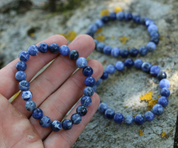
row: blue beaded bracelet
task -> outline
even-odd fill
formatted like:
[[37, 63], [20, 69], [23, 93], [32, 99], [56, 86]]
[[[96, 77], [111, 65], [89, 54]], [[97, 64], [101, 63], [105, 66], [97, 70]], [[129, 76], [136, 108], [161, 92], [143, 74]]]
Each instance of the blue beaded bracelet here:
[[133, 20], [135, 23], [143, 25], [147, 27], [147, 30], [150, 36], [150, 42], [147, 43], [146, 46], [143, 46], [138, 49], [134, 48], [129, 49], [131, 50], [125, 49], [120, 50], [117, 46], [113, 48], [109, 46], [104, 44], [103, 42], [99, 42], [98, 40], [94, 40], [96, 45], [95, 47], [96, 50], [104, 53], [107, 55], [111, 55], [114, 57], [118, 57], [119, 55], [124, 58], [126, 58], [130, 55], [132, 57], [136, 57], [139, 53], [141, 56], [145, 56], [148, 52], [151, 52], [155, 50], [156, 48], [156, 44], [160, 43], [159, 42], [159, 36], [158, 27], [156, 26], [154, 21], [145, 17], [141, 17], [138, 15], [133, 15], [130, 13], [121, 12], [115, 13], [113, 12], [108, 15], [110, 16], [104, 16], [100, 19], [96, 20], [94, 24], [90, 25], [86, 34], [91, 35], [89, 36], [94, 37], [94, 33], [98, 30], [97, 29], [101, 28], [111, 20], [112, 21], [118, 20], [121, 21], [129, 21]]
[[[78, 51], [74, 50], [70, 50], [68, 46], [64, 45], [63, 44], [60, 48], [57, 43], [51, 43], [53, 44], [49, 45], [46, 43], [41, 43], [38, 47], [35, 45], [31, 45], [28, 49], [28, 51], [23, 51], [19, 54], [19, 58], [20, 60], [16, 65], [17, 73], [16, 71], [15, 77], [18, 82], [19, 80], [19, 88], [22, 92], [22, 98], [25, 102], [26, 100], [25, 107], [28, 111], [32, 111], [32, 117], [36, 119], [39, 119], [39, 124], [43, 127], [45, 128], [50, 126], [52, 131], [56, 132], [63, 128], [64, 130], [68, 130], [72, 128], [73, 124], [79, 124], [82, 120], [82, 116], [85, 116], [87, 113], [87, 107], [91, 105], [92, 101], [90, 97], [94, 94], [94, 91], [92, 87], [95, 85], [95, 80], [92, 76], [93, 72], [93, 70], [91, 67], [87, 66], [87, 62], [86, 58], [82, 57], [79, 57], [79, 55]], [[32, 100], [33, 96], [31, 91], [29, 90], [30, 86], [30, 84], [26, 79], [26, 75], [25, 71], [27, 67], [26, 63], [30, 58], [30, 56], [36, 56], [40, 50], [41, 53], [45, 53], [49, 51], [48, 50], [52, 53], [54, 53], [54, 54], [59, 52], [61, 55], [66, 56], [68, 55], [71, 60], [76, 60], [76, 64], [78, 68], [83, 68], [83, 75], [87, 77], [86, 78], [84, 82], [86, 86], [83, 91], [84, 95], [81, 99], [81, 105], [77, 107], [76, 112], [78, 113], [73, 114], [70, 119], [66, 119], [61, 122], [57, 120], [51, 121], [52, 120], [48, 117], [43, 115], [43, 111], [39, 108], [36, 107], [36, 103]]]

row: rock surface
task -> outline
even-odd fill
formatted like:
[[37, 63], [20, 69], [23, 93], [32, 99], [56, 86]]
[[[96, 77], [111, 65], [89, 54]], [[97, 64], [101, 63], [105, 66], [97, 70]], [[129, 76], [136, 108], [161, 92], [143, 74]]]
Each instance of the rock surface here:
[[[5, 55], [4, 59], [5, 65], [17, 57], [20, 51], [27, 50], [28, 46], [36, 43], [48, 37], [57, 33], [66, 33], [72, 30], [76, 31], [79, 34], [86, 33], [88, 25], [92, 24], [96, 19], [100, 17], [99, 13], [103, 8], [107, 8], [113, 11], [115, 6], [120, 6], [126, 11], [143, 16], [147, 16], [155, 21], [159, 29], [160, 34], [162, 38], [155, 52], [149, 54], [141, 59], [152, 64], [157, 64], [166, 72], [171, 83], [170, 89], [171, 91], [171, 95], [169, 99], [170, 104], [164, 110], [163, 115], [157, 117], [151, 122], [147, 122], [140, 126], [135, 125], [129, 126], [115, 124], [113, 120], [111, 121], [104, 118], [104, 116], [97, 112], [91, 121], [87, 126], [76, 142], [73, 147], [76, 148], [92, 147], [103, 148], [107, 147], [115, 148], [119, 147], [128, 148], [151, 148], [155, 147], [166, 148], [172, 148], [174, 145], [174, 139], [176, 127], [176, 123], [178, 102], [178, 54], [177, 50], [178, 46], [178, 10], [177, 12], [178, 2], [174, 0], [167, 1], [163, 0], [149, 0], [145, 1], [133, 0], [111, 0], [99, 1], [91, 0], [84, 8], [75, 10], [72, 16], [67, 20], [61, 15], [50, 17], [48, 13], [41, 10], [31, 10], [24, 14], [17, 15], [13, 12], [6, 14], [0, 14], [0, 53]], [[133, 68], [131, 69], [127, 69], [123, 72], [118, 72], [102, 83], [98, 90], [101, 99], [117, 112], [121, 112], [124, 116], [128, 114], [135, 115], [139, 113], [144, 114], [148, 104], [144, 102], [140, 102], [140, 96], [152, 90], [155, 98], [159, 95], [160, 90], [158, 87], [156, 79], [147, 74]], [[146, 30], [143, 26], [132, 23], [122, 22], [117, 21], [117, 22], [107, 24], [100, 34], [104, 35], [106, 39], [104, 43], [113, 47], [117, 46], [121, 48], [138, 48], [149, 41], [149, 37]], [[118, 59], [110, 57], [96, 51], [94, 51], [90, 56], [90, 58], [99, 60], [103, 64], [104, 68], [109, 64], [114, 64]], [[130, 40], [124, 45], [117, 39], [123, 36], [130, 38]], [[29, 30], [34, 30], [34, 36], [28, 34]], [[145, 134], [140, 137], [139, 133], [139, 129]], [[166, 136], [162, 137], [162, 132], [166, 132]], [[113, 35], [115, 39], [111, 39]]]

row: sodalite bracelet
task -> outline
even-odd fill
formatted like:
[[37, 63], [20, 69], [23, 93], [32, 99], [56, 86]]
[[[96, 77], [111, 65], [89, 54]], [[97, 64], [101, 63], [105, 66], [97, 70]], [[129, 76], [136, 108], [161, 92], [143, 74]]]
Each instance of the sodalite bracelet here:
[[155, 24], [154, 21], [145, 17], [141, 17], [138, 15], [132, 15], [131, 13], [119, 12], [117, 14], [113, 12], [108, 15], [110, 16], [104, 16], [100, 19], [97, 19], [94, 24], [93, 24], [88, 27], [88, 31], [89, 32], [85, 33], [93, 37], [94, 37], [94, 33], [100, 28], [101, 28], [111, 20], [112, 21], [118, 20], [121, 21], [128, 21], [126, 22], [133, 20], [135, 23], [143, 25], [147, 27], [147, 30], [150, 36], [150, 42], [147, 43], [146, 46], [143, 46], [138, 49], [134, 48], [129, 49], [131, 50], [125, 49], [120, 50], [117, 46], [113, 48], [109, 46], [104, 44], [103, 42], [99, 42], [98, 40], [94, 40], [96, 45], [96, 50], [104, 53], [107, 55], [111, 55], [114, 57], [118, 57], [119, 55], [124, 58], [126, 58], [130, 55], [132, 57], [136, 57], [139, 53], [141, 56], [145, 56], [148, 52], [151, 52], [155, 50], [156, 48], [156, 44], [160, 43], [159, 42], [159, 35], [158, 28]]
[[[43, 127], [45, 128], [50, 126], [52, 131], [56, 132], [63, 128], [64, 130], [68, 130], [72, 128], [73, 124], [79, 124], [82, 120], [82, 116], [85, 116], [87, 113], [87, 107], [91, 105], [92, 101], [90, 97], [94, 94], [94, 91], [92, 87], [95, 85], [95, 80], [92, 76], [93, 72], [93, 70], [91, 67], [87, 66], [87, 62], [86, 58], [82, 57], [79, 57], [79, 55], [78, 51], [74, 50], [70, 50], [68, 46], [64, 45], [63, 44], [60, 48], [57, 43], [52, 43], [49, 47], [47, 43], [41, 43], [38, 47], [35, 45], [31, 45], [28, 49], [28, 53], [27, 51], [23, 51], [19, 54], [19, 58], [20, 60], [16, 65], [17, 73], [16, 71], [15, 77], [18, 82], [19, 80], [19, 88], [22, 92], [22, 98], [25, 102], [26, 100], [25, 107], [28, 111], [32, 111], [32, 115], [34, 119], [39, 119], [39, 124]], [[30, 56], [36, 56], [40, 50], [41, 53], [45, 53], [49, 51], [48, 50], [52, 53], [54, 53], [54, 54], [59, 52], [61, 55], [66, 56], [68, 55], [71, 60], [76, 60], [76, 64], [78, 68], [83, 68], [83, 75], [87, 77], [86, 78], [84, 82], [86, 86], [84, 90], [83, 91], [84, 95], [81, 99], [81, 105], [77, 107], [76, 112], [78, 113], [72, 114], [71, 119], [67, 119], [63, 120], [62, 125], [60, 121], [56, 120], [55, 120], [51, 122], [51, 119], [48, 117], [43, 115], [43, 111], [39, 108], [36, 107], [36, 103], [30, 99], [34, 98], [33, 97], [32, 92], [28, 89], [30, 88], [30, 84], [26, 79], [26, 74], [24, 71], [26, 70], [27, 66], [25, 62], [27, 62], [30, 58]]]

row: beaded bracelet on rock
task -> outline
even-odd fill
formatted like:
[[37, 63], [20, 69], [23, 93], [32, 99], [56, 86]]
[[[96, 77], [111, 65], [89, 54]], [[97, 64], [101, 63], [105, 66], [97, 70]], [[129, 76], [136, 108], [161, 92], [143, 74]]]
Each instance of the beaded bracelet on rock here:
[[141, 17], [138, 15], [133, 15], [130, 13], [121, 12], [115, 13], [113, 12], [108, 15], [110, 16], [104, 16], [100, 19], [96, 20], [94, 24], [93, 24], [88, 27], [88, 31], [89, 32], [85, 33], [93, 37], [94, 37], [94, 33], [98, 30], [97, 29], [101, 28], [107, 23], [111, 20], [111, 21], [115, 21], [117, 19], [120, 21], [129, 21], [133, 20], [135, 23], [140, 24], [141, 24], [147, 27], [148, 32], [150, 36], [150, 42], [148, 42], [146, 46], [143, 46], [138, 49], [140, 50], [138, 50], [135, 48], [131, 48], [130, 50], [126, 49], [122, 49], [121, 51], [118, 47], [111, 48], [110, 46], [106, 45], [102, 42], [100, 42], [97, 40], [95, 40], [96, 45], [97, 43], [96, 50], [104, 53], [107, 55], [111, 55], [114, 57], [118, 57], [119, 55], [124, 58], [126, 58], [130, 55], [132, 57], [136, 57], [139, 53], [141, 56], [145, 56], [148, 52], [151, 52], [155, 50], [156, 48], [156, 44], [160, 43], [159, 42], [159, 37], [158, 28], [155, 24], [154, 21], [145, 17]]
[[[25, 107], [28, 111], [32, 111], [32, 115], [34, 119], [39, 119], [39, 124], [43, 127], [45, 128], [50, 126], [52, 131], [56, 132], [63, 128], [64, 130], [68, 130], [72, 128], [73, 124], [79, 124], [82, 120], [82, 116], [85, 116], [87, 113], [87, 107], [91, 105], [92, 101], [90, 97], [94, 94], [93, 87], [95, 83], [95, 79], [91, 76], [93, 74], [93, 70], [91, 67], [87, 66], [87, 62], [86, 58], [82, 57], [79, 57], [79, 55], [78, 51], [74, 50], [70, 50], [68, 46], [64, 45], [63, 44], [60, 48], [57, 43], [52, 43], [49, 47], [47, 43], [41, 43], [38, 47], [35, 45], [31, 45], [28, 49], [28, 53], [27, 51], [23, 51], [19, 54], [19, 58], [20, 60], [16, 65], [16, 69], [18, 70], [15, 75], [16, 80], [20, 81], [19, 84], [19, 88], [22, 92], [22, 98], [25, 102], [26, 100]], [[45, 53], [49, 50], [52, 53], [58, 53], [58, 51], [61, 55], [66, 56], [68, 55], [71, 60], [76, 60], [76, 64], [78, 68], [83, 68], [83, 75], [87, 77], [84, 81], [84, 82], [86, 86], [83, 91], [84, 95], [81, 99], [81, 105], [77, 107], [76, 112], [78, 113], [73, 114], [70, 119], [66, 119], [61, 122], [57, 120], [55, 120], [51, 122], [50, 118], [46, 116], [43, 116], [43, 112], [40, 108], [36, 108], [36, 106], [35, 102], [31, 100], [33, 95], [31, 91], [29, 91], [30, 85], [30, 84], [26, 79], [26, 74], [24, 71], [26, 70], [27, 66], [25, 62], [29, 61], [30, 56], [36, 56], [40, 50], [41, 53]]]

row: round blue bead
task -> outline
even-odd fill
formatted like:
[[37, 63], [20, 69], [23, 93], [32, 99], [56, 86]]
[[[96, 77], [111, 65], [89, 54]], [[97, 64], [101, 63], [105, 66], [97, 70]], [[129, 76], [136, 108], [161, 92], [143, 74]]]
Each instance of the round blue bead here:
[[144, 62], [142, 65], [142, 70], [145, 72], [149, 72], [151, 67], [151, 64], [147, 62]]
[[160, 36], [158, 32], [156, 31], [151, 31], [150, 33], [149, 31], [150, 37], [152, 37], [159, 38]]
[[140, 24], [145, 25], [147, 18], [145, 17], [141, 17], [140, 20]]
[[147, 48], [149, 52], [151, 52], [155, 50], [156, 50], [156, 44], [153, 42], [149, 42], [148, 44], [147, 42], [146, 48]]
[[69, 47], [66, 45], [62, 45], [59, 49], [60, 54], [64, 56], [68, 55], [70, 51]]
[[93, 24], [88, 27], [89, 32], [94, 33], [98, 30], [96, 29], [98, 29], [96, 24]]
[[161, 95], [167, 97], [169, 97], [170, 93], [170, 90], [169, 89], [165, 87], [166, 88], [162, 88], [161, 91]]
[[25, 104], [25, 108], [29, 111], [33, 111], [36, 107], [36, 103], [34, 101], [30, 100], [31, 101], [27, 101]]
[[45, 128], [50, 126], [51, 122], [51, 119], [49, 117], [45, 116], [44, 116], [39, 120], [39, 124], [43, 127]]
[[95, 22], [95, 23], [97, 27], [98, 28], [102, 28], [104, 24], [103, 23], [100, 19], [97, 19]]
[[137, 56], [139, 52], [136, 48], [132, 48], [131, 50], [130, 48], [130, 56], [132, 57], [136, 57]]
[[95, 85], [99, 85], [101, 82], [101, 78], [100, 78], [96, 81]]
[[17, 71], [15, 75], [16, 80], [21, 81], [26, 79], [26, 73], [23, 71]]
[[92, 102], [91, 98], [88, 96], [83, 96], [81, 99], [81, 104], [86, 107], [90, 106]]
[[92, 33], [89, 31], [88, 31], [85, 33], [93, 38], [94, 37], [94, 33]]
[[159, 37], [152, 36], [150, 40], [150, 41], [155, 43], [156, 44], [160, 43], [159, 42]]
[[84, 81], [84, 82], [86, 86], [90, 86], [90, 87], [94, 86], [95, 82], [95, 79], [94, 78], [90, 76], [91, 77], [86, 77]]
[[62, 123], [62, 128], [65, 130], [70, 130], [71, 129], [73, 125], [71, 120], [67, 119], [65, 119]]
[[103, 49], [103, 53], [107, 55], [110, 55], [111, 53], [111, 49], [113, 49], [109, 46], [105, 46]]
[[127, 58], [129, 54], [129, 50], [127, 49], [122, 49], [121, 51], [120, 49], [120, 54], [122, 58]]
[[85, 68], [84, 66], [82, 73], [83, 71], [83, 75], [87, 77], [92, 75], [93, 74], [93, 70], [90, 66], [86, 66]]
[[103, 52], [103, 47], [104, 49], [105, 45], [103, 42], [101, 42], [97, 44], [96, 50], [100, 52]]
[[152, 121], [153, 120], [155, 116], [153, 112], [149, 111], [148, 111], [144, 114], [145, 120], [150, 121]]
[[24, 101], [28, 101], [31, 100], [33, 95], [32, 95], [31, 91], [27, 90], [28, 91], [23, 91], [22, 94], [22, 98]]
[[37, 108], [33, 110], [32, 114], [33, 118], [37, 119], [41, 119], [43, 116], [43, 111], [39, 108]]
[[125, 15], [124, 16], [126, 21], [128, 21], [132, 19], [132, 14], [130, 13], [125, 13]]
[[134, 64], [135, 68], [140, 69], [142, 68], [143, 61], [140, 59], [136, 59], [134, 62]]
[[79, 55], [78, 51], [74, 50], [71, 50], [69, 53], [69, 58], [72, 60], [77, 60], [79, 56]]
[[165, 72], [161, 71], [160, 71], [157, 76], [157, 77], [159, 81], [163, 79], [166, 79], [167, 78], [167, 74]]
[[125, 124], [130, 125], [133, 123], [133, 116], [131, 115], [126, 115], [124, 119]]
[[84, 88], [83, 92], [85, 96], [92, 96], [94, 93], [94, 91], [92, 87], [88, 87], [88, 86]]
[[110, 64], [106, 67], [106, 71], [110, 74], [113, 74], [116, 70], [114, 65]]
[[29, 60], [30, 56], [28, 52], [24, 51], [23, 51], [19, 54], [19, 58], [20, 60], [25, 62]]
[[170, 84], [169, 80], [165, 79], [162, 79], [159, 84], [160, 88], [165, 88], [163, 87], [169, 88]]
[[116, 20], [116, 13], [112, 12], [109, 14], [109, 19], [112, 20]]
[[105, 23], [109, 22], [109, 17], [108, 16], [104, 16], [102, 17], [101, 18], [102, 22]]
[[115, 113], [113, 109], [109, 108], [107, 109], [106, 109], [105, 113], [105, 117], [108, 119], [112, 119], [113, 118]]
[[146, 27], [148, 27], [153, 24], [155, 24], [153, 20], [147, 19], [145, 22]]
[[124, 70], [125, 67], [123, 62], [121, 61], [117, 61], [119, 62], [116, 62], [115, 66], [118, 71], [120, 71]]
[[143, 46], [139, 48], [139, 53], [141, 56], [145, 56], [147, 54], [148, 50], [146, 47]]
[[116, 14], [116, 18], [121, 21], [124, 20], [125, 15], [124, 12], [119, 12]]
[[114, 121], [117, 123], [121, 123], [124, 119], [123, 115], [120, 113], [116, 113], [114, 116]]
[[23, 80], [19, 82], [19, 89], [23, 91], [27, 91], [29, 88], [30, 87], [30, 83], [28, 81], [24, 80]]
[[51, 124], [51, 130], [55, 132], [61, 131], [59, 130], [63, 127], [62, 126], [61, 122], [60, 122], [56, 120], [54, 120]]
[[16, 65], [16, 69], [19, 71], [25, 71], [27, 67], [26, 63], [23, 61], [19, 61]]
[[105, 79], [109, 78], [107, 77], [109, 76], [107, 71], [104, 71], [102, 77], [101, 75], [101, 79], [105, 80]]
[[44, 43], [40, 43], [38, 47], [38, 50], [42, 53], [46, 53], [49, 49], [49, 48], [48, 44], [43, 42]]
[[126, 59], [124, 64], [127, 68], [131, 68], [134, 64], [134, 61], [132, 59], [128, 58], [129, 59]]
[[150, 69], [150, 74], [154, 76], [157, 76], [160, 71], [161, 70], [159, 66], [155, 65], [153, 65]]
[[148, 32], [157, 31], [158, 31], [158, 27], [154, 24], [150, 24], [152, 25], [149, 25], [148, 30]]
[[141, 125], [145, 122], [144, 117], [140, 114], [139, 114], [134, 117], [134, 121], [137, 125]]
[[49, 51], [54, 54], [59, 52], [59, 45], [55, 43], [52, 43], [49, 47]]
[[94, 39], [95, 45], [95, 50], [97, 48], [97, 44], [100, 42], [98, 40]]
[[165, 96], [161, 96], [158, 100], [158, 104], [163, 105], [161, 106], [166, 107], [168, 105], [169, 101]]
[[140, 23], [140, 19], [141, 19], [139, 15], [136, 15], [132, 16], [133, 21], [136, 23]]
[[157, 115], [161, 115], [163, 113], [163, 109], [162, 105], [158, 104], [157, 104], [153, 106], [152, 111], [153, 113]]
[[120, 50], [118, 47], [115, 47], [111, 49], [111, 54], [112, 56], [117, 57], [119, 56]]
[[76, 113], [71, 116], [71, 120], [73, 124], [77, 124], [81, 123], [82, 119], [82, 117], [77, 113]]
[[86, 58], [82, 57], [79, 57], [76, 61], [76, 63], [77, 67], [82, 68], [83, 68], [87, 65], [87, 61]]
[[92, 87], [94, 92], [98, 91], [97, 90], [97, 86], [95, 85]]
[[36, 45], [31, 45], [30, 47], [29, 45], [28, 51], [31, 56], [36, 56], [38, 53], [38, 49]]
[[101, 113], [106, 113], [104, 112], [108, 109], [108, 105], [105, 103], [100, 103], [99, 108], [98, 106], [98, 111]]
[[85, 116], [87, 113], [87, 108], [85, 106], [81, 105], [77, 107], [76, 112], [81, 116]]

